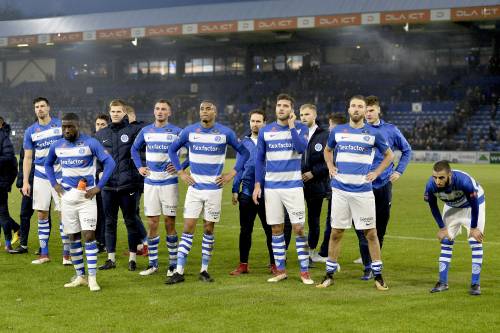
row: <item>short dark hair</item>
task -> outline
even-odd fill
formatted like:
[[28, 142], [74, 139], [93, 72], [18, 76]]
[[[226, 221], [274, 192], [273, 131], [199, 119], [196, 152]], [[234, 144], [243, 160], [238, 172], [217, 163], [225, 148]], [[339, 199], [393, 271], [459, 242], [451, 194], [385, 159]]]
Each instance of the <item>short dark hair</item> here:
[[212, 104], [217, 110], [217, 103], [216, 105], [215, 101], [207, 99], [205, 99], [200, 102], [200, 106], [205, 103], [208, 104]]
[[373, 95], [369, 95], [371, 96], [367, 96], [365, 100], [367, 106], [379, 106], [380, 108], [380, 102], [378, 97]]
[[441, 160], [437, 162], [436, 162], [433, 167], [433, 170], [437, 172], [444, 171], [442, 170], [449, 172], [447, 173], [451, 172], [451, 168], [448, 160]]
[[340, 113], [332, 113], [328, 116], [328, 120], [338, 125], [347, 123], [347, 119], [345, 115]]
[[62, 120], [65, 121], [74, 121], [78, 123], [80, 119], [76, 113], [67, 113], [63, 115]]
[[295, 99], [290, 95], [285, 93], [280, 93], [277, 97], [276, 101], [278, 102], [280, 100], [286, 100], [290, 101], [292, 107], [292, 109], [295, 103]]
[[35, 105], [35, 104], [40, 102], [43, 101], [48, 105], [50, 105], [50, 104], [47, 98], [43, 97], [36, 97], [33, 101], [33, 105]]
[[349, 106], [351, 102], [354, 99], [358, 99], [364, 101], [366, 105], [366, 98], [362, 95], [356, 95], [352, 96], [349, 100]]
[[167, 104], [171, 109], [172, 107], [172, 105], [170, 101], [166, 99], [160, 99], [156, 101], [155, 104], [159, 103], [162, 104]]
[[106, 114], [98, 114], [95, 119], [96, 122], [98, 119], [106, 121], [108, 124], [110, 121], [110, 117]]
[[258, 114], [263, 116], [263, 121], [266, 121], [267, 120], [266, 113], [261, 109], [254, 109], [249, 112], [249, 117], [250, 117], [254, 114]]

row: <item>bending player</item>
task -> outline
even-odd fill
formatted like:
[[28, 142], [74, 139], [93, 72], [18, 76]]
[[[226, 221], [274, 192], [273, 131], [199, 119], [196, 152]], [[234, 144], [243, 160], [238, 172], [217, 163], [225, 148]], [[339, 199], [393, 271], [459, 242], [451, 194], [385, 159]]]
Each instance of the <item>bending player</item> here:
[[[470, 290], [470, 295], [480, 295], [480, 276], [483, 259], [483, 250], [482, 245], [485, 222], [485, 200], [483, 188], [467, 173], [457, 170], [452, 170], [448, 162], [443, 160], [434, 164], [433, 173], [427, 183], [424, 198], [428, 203], [434, 218], [439, 228], [437, 236], [441, 244], [441, 253], [439, 259], [439, 280], [430, 293], [440, 292], [448, 290], [448, 272], [452, 256], [452, 252], [455, 238], [461, 231], [462, 226], [467, 229], [468, 240], [472, 253], [472, 278]], [[437, 197], [445, 203], [441, 216], [437, 203]]]

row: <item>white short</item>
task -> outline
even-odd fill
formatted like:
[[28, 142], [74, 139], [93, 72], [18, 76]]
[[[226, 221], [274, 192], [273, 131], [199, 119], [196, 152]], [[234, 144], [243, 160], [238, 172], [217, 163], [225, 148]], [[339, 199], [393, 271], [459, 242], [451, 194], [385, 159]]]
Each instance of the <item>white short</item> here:
[[[461, 232], [462, 225], [467, 231], [467, 235], [469, 234], [471, 219], [471, 208], [455, 208], [445, 205], [444, 204], [443, 213], [443, 220], [448, 230], [448, 233], [451, 239], [455, 239]], [[485, 201], [479, 205], [478, 223], [477, 228], [482, 232], [484, 232], [485, 224]]]
[[331, 227], [337, 229], [350, 229], [354, 220], [354, 225], [357, 230], [364, 230], [376, 228], [376, 220], [375, 199], [372, 191], [362, 196], [353, 195], [352, 193], [332, 188], [331, 213]]
[[61, 199], [61, 216], [64, 234], [73, 234], [78, 233], [83, 230], [95, 230], [97, 222], [97, 205], [95, 196], [91, 199], [86, 199], [84, 196], [86, 192], [75, 189], [71, 189], [70, 191], [65, 192]]
[[144, 184], [144, 214], [147, 216], [159, 216], [163, 214], [165, 216], [176, 216], [177, 207], [178, 203], [178, 184], [164, 185], [156, 185]]
[[276, 225], [284, 223], [284, 207], [287, 211], [292, 224], [303, 224], [305, 221], [305, 208], [303, 188], [277, 189], [264, 188], [264, 195], [266, 211], [266, 219], [268, 225]]
[[202, 210], [204, 211], [204, 220], [211, 222], [219, 222], [220, 218], [222, 195], [222, 189], [212, 190], [199, 190], [190, 186], [187, 191], [184, 206], [184, 218], [191, 218], [198, 219]]
[[33, 207], [34, 210], [43, 211], [49, 211], [50, 207], [51, 199], [55, 200], [54, 201], [54, 209], [58, 211], [62, 210], [61, 209], [60, 204], [60, 199], [58, 194], [55, 190], [51, 185], [49, 179], [43, 179], [38, 177], [34, 177], [32, 189]]

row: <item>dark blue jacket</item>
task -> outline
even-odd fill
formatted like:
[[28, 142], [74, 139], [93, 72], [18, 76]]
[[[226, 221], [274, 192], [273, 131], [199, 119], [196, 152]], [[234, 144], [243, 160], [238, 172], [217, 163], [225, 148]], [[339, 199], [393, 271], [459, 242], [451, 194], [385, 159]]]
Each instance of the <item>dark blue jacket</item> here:
[[[241, 192], [249, 196], [252, 196], [254, 188], [255, 180], [255, 161], [256, 145], [249, 136], [245, 136], [241, 142], [244, 146], [249, 152], [250, 156], [242, 169], [238, 172], [233, 181], [232, 193], [238, 193], [241, 185]], [[239, 154], [237, 154], [237, 161], [243, 157]]]
[[10, 133], [11, 127], [5, 122], [3, 126], [0, 130], [0, 170], [2, 170], [0, 173], [0, 191], [5, 192], [10, 192], [11, 186], [16, 178], [17, 174], [17, 160], [15, 156], [14, 149], [13, 145], [10, 139]]
[[[380, 120], [379, 125], [370, 125], [376, 128], [378, 128], [387, 140], [387, 144], [393, 151], [400, 150], [402, 154], [397, 167], [394, 171], [394, 164], [392, 163], [385, 170], [372, 184], [374, 189], [380, 188], [389, 182], [390, 175], [394, 172], [397, 172], [403, 174], [411, 158], [411, 147], [403, 135], [395, 125]], [[380, 164], [384, 157], [384, 156], [379, 150], [375, 150], [375, 155], [371, 170], [375, 170]]]
[[95, 138], [100, 142], [115, 161], [116, 165], [112, 175], [103, 190], [119, 191], [124, 190], [136, 191], [141, 189], [143, 185], [143, 178], [138, 172], [132, 160], [130, 150], [133, 143], [137, 135], [141, 129], [141, 126], [137, 124], [129, 124], [125, 117], [120, 123], [110, 123], [107, 127], [100, 130], [95, 134]]
[[315, 176], [310, 180], [304, 183], [304, 193], [305, 197], [327, 197], [331, 192], [329, 173], [328, 168], [324, 159], [324, 149], [327, 144], [329, 133], [329, 131], [318, 126], [310, 139], [306, 151], [302, 154], [301, 173], [310, 172]]
[[[24, 149], [21, 145], [19, 156], [18, 170], [18, 174], [16, 182], [16, 187], [20, 189], [21, 189], [23, 185], [23, 177], [24, 173], [23, 168], [24, 153]], [[34, 173], [35, 170], [34, 159], [32, 159], [31, 171], [30, 172], [29, 179], [29, 183], [31, 186], [33, 185]]]

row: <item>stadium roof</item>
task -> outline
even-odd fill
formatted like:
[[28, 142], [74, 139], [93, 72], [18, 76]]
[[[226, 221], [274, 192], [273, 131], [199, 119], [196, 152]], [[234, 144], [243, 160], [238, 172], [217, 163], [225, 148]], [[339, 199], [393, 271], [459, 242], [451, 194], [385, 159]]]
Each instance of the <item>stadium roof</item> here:
[[[20, 43], [41, 44], [52, 41], [61, 42], [102, 39], [114, 39], [171, 35], [268, 30], [280, 30], [318, 27], [317, 18], [326, 15], [354, 14], [359, 16], [350, 18], [352, 24], [333, 24], [327, 27], [364, 24], [423, 23], [430, 21], [496, 20], [500, 19], [500, 2], [496, 0], [458, 0], [454, 1], [436, 0], [377, 0], [359, 0], [355, 1], [345, 0], [292, 0], [284, 1], [256, 1], [209, 4], [153, 9], [34, 19], [0, 22], [0, 42], [0, 46], [13, 46]], [[71, 36], [57, 39], [50, 35], [79, 33], [83, 36]], [[287, 23], [274, 20], [280, 18], [288, 18], [292, 21]], [[198, 25], [202, 23], [212, 24], [203, 30]], [[441, 17], [434, 17], [432, 10], [444, 10], [436, 13]], [[156, 29], [149, 34], [146, 30], [147, 26]], [[380, 13], [389, 12], [390, 16], [383, 18]], [[262, 23], [264, 29], [258, 29], [257, 23]], [[457, 13], [456, 8], [465, 8], [462, 12]], [[361, 16], [371, 13], [375, 15], [372, 17]], [[305, 23], [298, 20], [304, 18], [309, 20]], [[166, 29], [171, 31], [159, 31], [160, 27]], [[244, 29], [239, 23], [246, 23]], [[19, 36], [24, 38], [9, 38]], [[224, 27], [219, 24], [224, 23]]]

